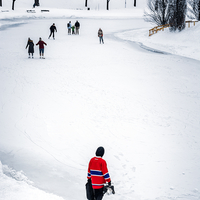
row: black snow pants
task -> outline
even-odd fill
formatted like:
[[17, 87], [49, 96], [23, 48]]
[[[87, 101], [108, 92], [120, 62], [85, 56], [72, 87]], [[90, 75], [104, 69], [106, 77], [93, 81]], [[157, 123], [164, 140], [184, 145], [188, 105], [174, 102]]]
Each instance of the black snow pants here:
[[50, 38], [53, 33], [53, 39], [54, 37], [54, 31], [51, 31], [49, 37]]
[[94, 192], [95, 200], [102, 200], [103, 198], [103, 194], [104, 196], [103, 192], [103, 188], [99, 188], [101, 189], [94, 189]]

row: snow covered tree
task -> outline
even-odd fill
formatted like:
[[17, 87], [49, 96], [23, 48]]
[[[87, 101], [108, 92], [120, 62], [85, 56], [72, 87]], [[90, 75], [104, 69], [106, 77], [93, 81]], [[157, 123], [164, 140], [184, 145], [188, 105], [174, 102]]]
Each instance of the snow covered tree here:
[[107, 10], [109, 10], [109, 4], [110, 0], [107, 0]]
[[185, 21], [187, 9], [187, 5], [186, 0], [170, 0], [169, 8], [170, 12], [170, 17], [169, 21], [170, 25], [170, 31], [174, 31], [178, 30], [180, 31], [184, 29], [185, 27]]
[[200, 21], [200, 0], [189, 0], [188, 3], [189, 4], [188, 11], [193, 15], [188, 17], [194, 19], [195, 19], [199, 21]]
[[157, 24], [158, 26], [160, 25], [164, 25], [169, 23], [170, 13], [169, 9], [168, 8], [168, 0], [149, 0], [147, 6], [150, 12], [146, 12], [146, 10], [144, 14], [145, 18], [145, 21], [151, 22]]

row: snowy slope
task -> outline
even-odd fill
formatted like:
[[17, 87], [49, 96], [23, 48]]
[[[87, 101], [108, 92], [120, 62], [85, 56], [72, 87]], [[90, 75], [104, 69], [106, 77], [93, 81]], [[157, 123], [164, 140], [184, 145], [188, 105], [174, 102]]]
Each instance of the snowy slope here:
[[[137, 14], [127, 11], [118, 13], [114, 11], [108, 13], [104, 12], [70, 11], [53, 9], [49, 14], [38, 13], [29, 15], [21, 10], [14, 13], [2, 13], [1, 18], [10, 20], [1, 20], [0, 34], [1, 40], [0, 53], [1, 57], [0, 68], [0, 161], [0, 200], [21, 199], [64, 199], [77, 200], [86, 198], [84, 185], [86, 181], [87, 165], [98, 146], [103, 145], [106, 150], [105, 158], [107, 161], [112, 181], [115, 185], [116, 191], [116, 196], [106, 196], [105, 199], [169, 200], [173, 199], [192, 200], [199, 199], [200, 195], [199, 169], [200, 165], [199, 152], [200, 105], [199, 96], [199, 61], [188, 58], [191, 54], [187, 53], [192, 48], [199, 50], [198, 39], [199, 25], [183, 32], [181, 37], [174, 37], [178, 33], [160, 33], [148, 39], [148, 30], [152, 25], [143, 22], [141, 8]], [[35, 59], [28, 59], [25, 48], [28, 36], [32, 38], [36, 44], [39, 36], [48, 44], [45, 50], [45, 60], [40, 60], [35, 46]], [[77, 17], [81, 23], [81, 34], [77, 36], [67, 36], [66, 31], [66, 24], [70, 19], [74, 23]], [[140, 47], [136, 42], [141, 42], [145, 45], [173, 54], [159, 54], [148, 51]], [[48, 40], [49, 27], [54, 21], [58, 29], [55, 40]], [[99, 27], [103, 28], [105, 45], [98, 45], [97, 31]], [[182, 39], [187, 37], [191, 40], [184, 52], [180, 46]], [[162, 41], [162, 34], [173, 44], [174, 51], [170, 51], [166, 42]]]
[[167, 29], [166, 28], [164, 32], [162, 31], [155, 34], [150, 37], [148, 36], [148, 32], [146, 28], [142, 30], [132, 30], [127, 32], [127, 31], [122, 33], [116, 34], [116, 36], [125, 39], [139, 43], [141, 43], [146, 46], [151, 48], [169, 53], [186, 57], [195, 59], [200, 60], [200, 40], [199, 36], [200, 32], [200, 23], [196, 23], [196, 25], [190, 24], [190, 28], [186, 27], [182, 32], [171, 32]]

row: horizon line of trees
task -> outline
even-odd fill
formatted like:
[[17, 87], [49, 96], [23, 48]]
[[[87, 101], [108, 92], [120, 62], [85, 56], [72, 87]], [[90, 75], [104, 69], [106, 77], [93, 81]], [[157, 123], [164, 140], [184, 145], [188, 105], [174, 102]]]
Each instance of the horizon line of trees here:
[[[109, 4], [110, 0], [105, 0], [107, 1], [106, 4], [106, 9], [109, 10]], [[88, 5], [88, 0], [85, 0], [85, 7], [89, 6]], [[134, 7], [136, 7], [136, 0], [134, 0]], [[126, 0], [125, 0], [125, 4], [126, 4]]]
[[[40, 5], [39, 0], [34, 0], [34, 2], [33, 7], [38, 6]], [[106, 9], [109, 10], [109, 4], [110, 0], [105, 0], [107, 1], [106, 5]], [[14, 10], [15, 1], [17, 0], [12, 0], [12, 10]], [[89, 6], [88, 5], [88, 0], [85, 0], [85, 7]], [[132, 0], [134, 1], [134, 7], [136, 7], [136, 0]], [[2, 0], [0, 0], [0, 7], [2, 7]], [[126, 5], [126, 0], [125, 3]]]
[[[154, 23], [159, 26], [161, 25], [170, 24], [170, 31], [174, 31], [178, 30], [180, 31], [184, 29], [185, 27], [185, 22], [186, 16], [187, 16], [192, 19], [200, 20], [200, 0], [188, 0], [188, 3], [187, 0], [148, 0], [147, 6], [148, 10], [144, 12], [145, 21]], [[189, 12], [193, 15], [187, 15], [187, 12]]]

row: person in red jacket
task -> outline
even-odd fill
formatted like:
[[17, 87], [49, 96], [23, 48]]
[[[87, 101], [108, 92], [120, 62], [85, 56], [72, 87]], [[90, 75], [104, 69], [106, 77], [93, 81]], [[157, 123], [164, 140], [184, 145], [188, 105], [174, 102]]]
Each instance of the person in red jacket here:
[[96, 151], [96, 157], [94, 157], [90, 160], [88, 168], [88, 175], [87, 177], [89, 181], [91, 180], [93, 191], [94, 189], [94, 194], [95, 200], [102, 200], [103, 196], [104, 189], [104, 185], [107, 181], [108, 185], [111, 185], [111, 181], [110, 176], [108, 172], [107, 165], [106, 161], [103, 159], [102, 158], [104, 154], [105, 151], [103, 147], [99, 147]]
[[48, 45], [43, 41], [42, 42], [42, 38], [40, 36], [38, 43], [35, 45], [39, 45], [40, 59], [42, 54], [42, 58], [44, 58], [44, 45]]

